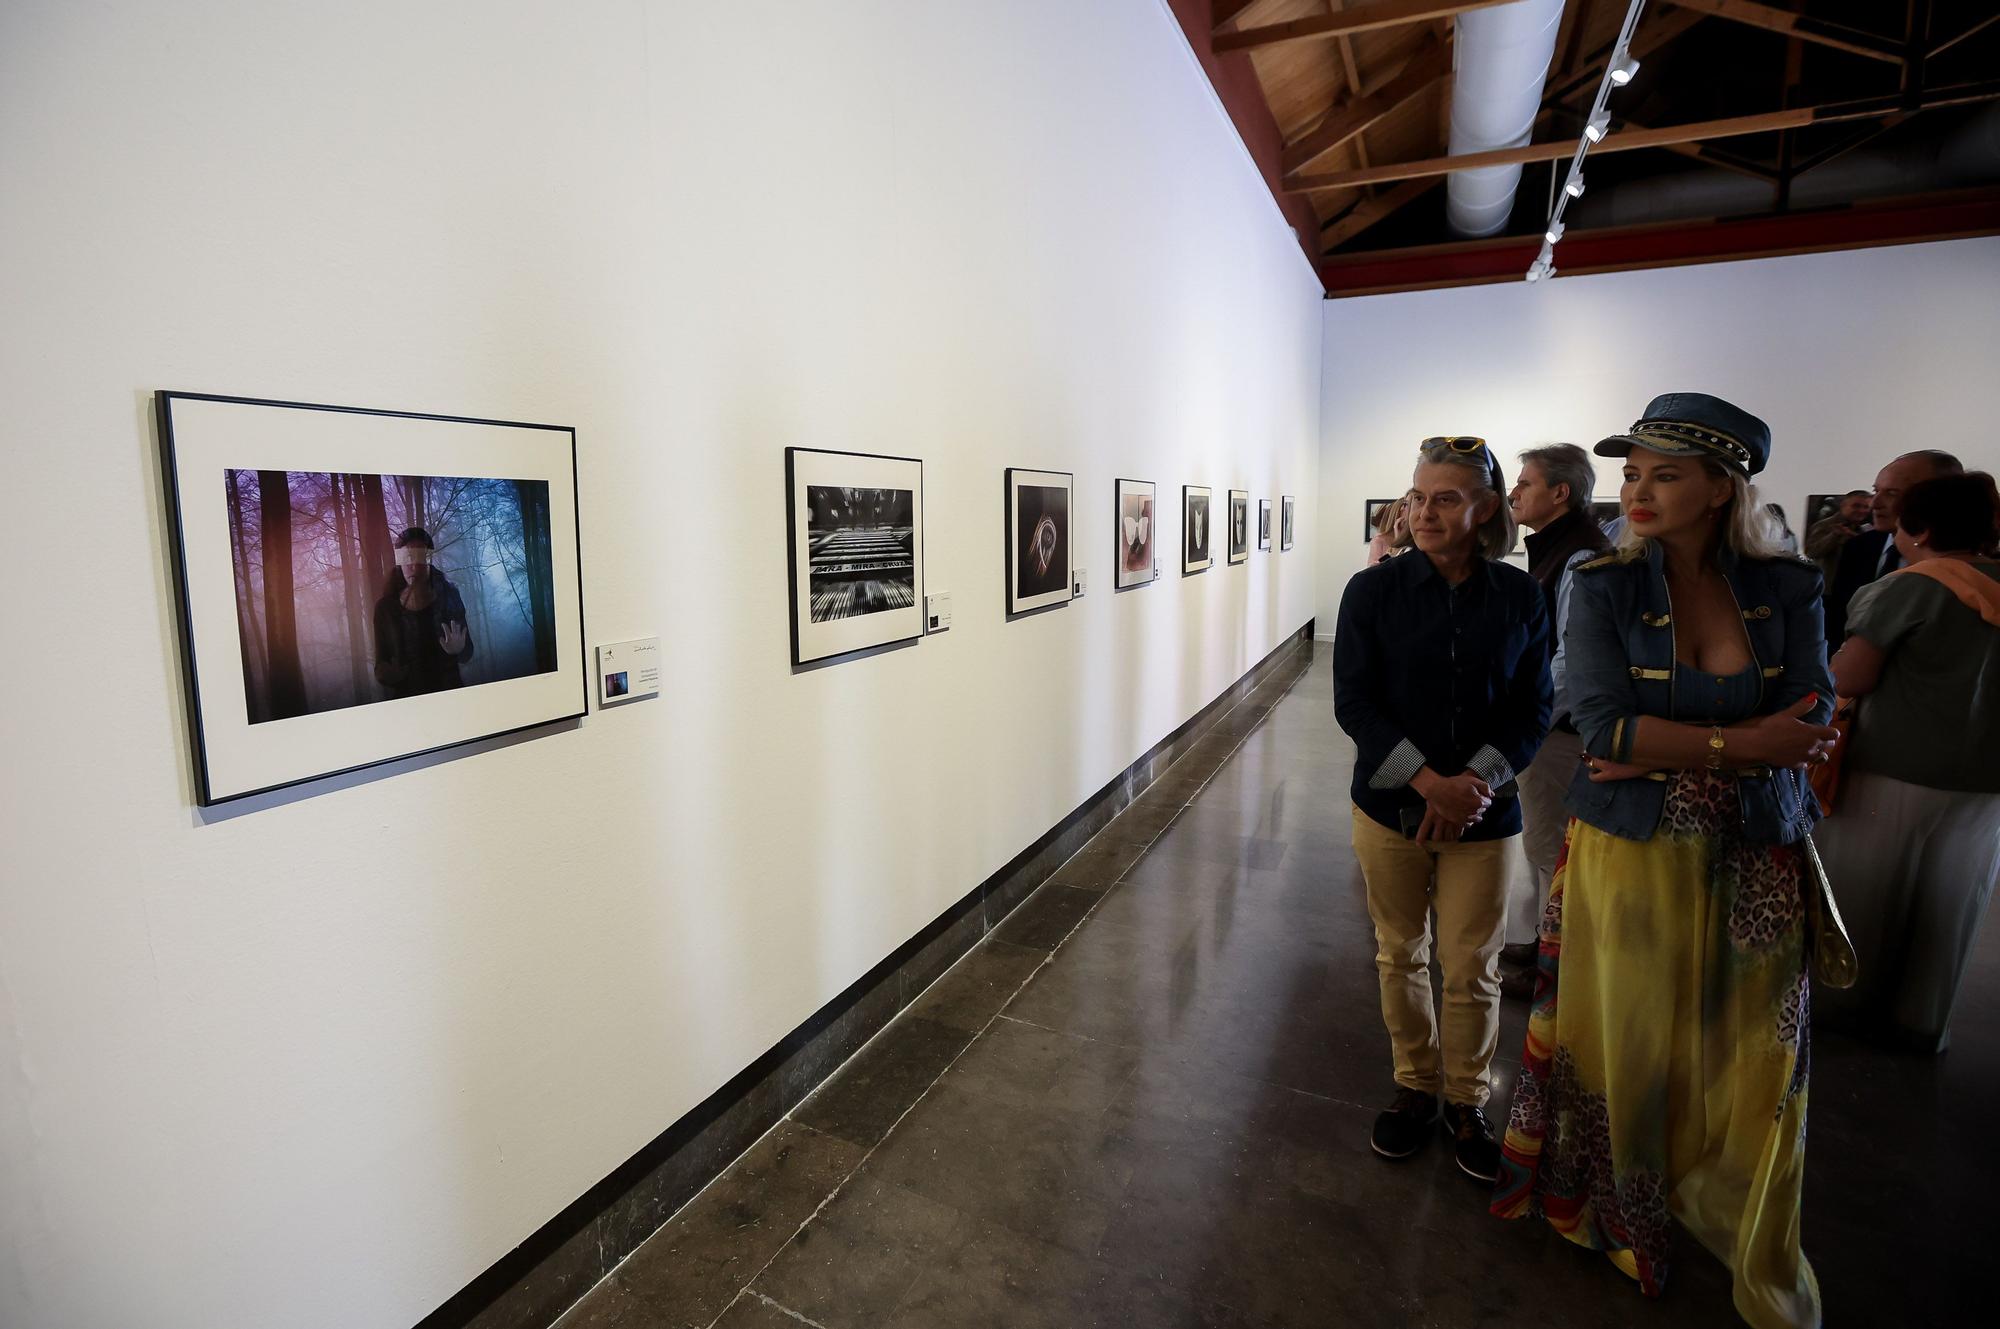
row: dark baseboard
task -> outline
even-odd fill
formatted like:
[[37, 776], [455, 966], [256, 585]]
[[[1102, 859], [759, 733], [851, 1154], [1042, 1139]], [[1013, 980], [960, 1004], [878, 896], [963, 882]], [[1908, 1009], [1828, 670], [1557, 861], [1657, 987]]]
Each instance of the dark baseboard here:
[[964, 955], [1288, 659], [1312, 647], [1314, 623], [1310, 622], [1063, 819], [708, 1097], [421, 1321], [418, 1329], [545, 1329]]

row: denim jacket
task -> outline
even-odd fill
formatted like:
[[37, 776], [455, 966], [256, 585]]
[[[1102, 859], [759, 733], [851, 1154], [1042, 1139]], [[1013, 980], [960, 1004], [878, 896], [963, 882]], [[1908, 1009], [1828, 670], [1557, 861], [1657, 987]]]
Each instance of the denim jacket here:
[[[1605, 557], [1576, 567], [1564, 642], [1571, 713], [1589, 754], [1615, 761], [1629, 761], [1639, 716], [1676, 717], [1676, 651], [1662, 549], [1651, 544], [1644, 555]], [[1740, 608], [1763, 687], [1754, 715], [1777, 712], [1816, 692], [1821, 701], [1806, 719], [1823, 725], [1830, 719], [1834, 697], [1823, 635], [1822, 577], [1816, 568], [1800, 561], [1741, 559], [1724, 550], [1720, 566]], [[1744, 836], [1757, 843], [1789, 844], [1807, 835], [1820, 812], [1802, 773], [1766, 768], [1736, 771]], [[1660, 822], [1671, 773], [1596, 784], [1581, 765], [1568, 790], [1570, 811], [1581, 820], [1614, 836], [1649, 840]]]

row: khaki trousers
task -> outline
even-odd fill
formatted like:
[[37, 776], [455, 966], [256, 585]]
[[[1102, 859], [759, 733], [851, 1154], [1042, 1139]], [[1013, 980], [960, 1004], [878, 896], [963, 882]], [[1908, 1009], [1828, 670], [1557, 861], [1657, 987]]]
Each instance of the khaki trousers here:
[[[1353, 809], [1353, 845], [1363, 873], [1378, 946], [1377, 962], [1383, 1014], [1393, 1047], [1396, 1084], [1460, 1104], [1483, 1106], [1489, 1098], [1488, 1068], [1497, 1046], [1499, 994], [1497, 959], [1502, 942], [1506, 868], [1518, 837], [1468, 844], [1417, 844]], [[1436, 950], [1443, 976], [1443, 1027], [1435, 1014], [1429, 973], [1433, 904], [1436, 912]]]
[[1510, 874], [1505, 939], [1509, 944], [1537, 941], [1541, 916], [1550, 894], [1555, 868], [1566, 834], [1569, 818], [1564, 799], [1584, 752], [1581, 736], [1552, 728], [1534, 759], [1518, 776], [1519, 795], [1524, 819], [1523, 846], [1527, 871]]

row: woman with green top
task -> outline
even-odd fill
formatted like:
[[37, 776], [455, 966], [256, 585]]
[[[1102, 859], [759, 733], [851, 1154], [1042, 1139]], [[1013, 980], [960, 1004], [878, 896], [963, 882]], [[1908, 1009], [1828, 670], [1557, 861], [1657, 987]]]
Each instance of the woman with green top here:
[[1990, 474], [1973, 473], [1930, 479], [1909, 489], [1893, 539], [1906, 567], [1858, 591], [1850, 606], [1845, 643], [1831, 663], [1840, 696], [1861, 698], [1835, 808], [1819, 837], [1828, 872], [1857, 950], [1860, 980], [1852, 990], [1820, 993], [1822, 1013], [1893, 1043], [1942, 1052], [1964, 966], [2000, 872], [2000, 560], [2000, 497]]

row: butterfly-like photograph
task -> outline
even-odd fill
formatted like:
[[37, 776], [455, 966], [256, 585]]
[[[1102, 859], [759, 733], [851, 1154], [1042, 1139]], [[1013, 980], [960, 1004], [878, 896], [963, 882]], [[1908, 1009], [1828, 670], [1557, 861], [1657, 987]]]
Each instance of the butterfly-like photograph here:
[[1184, 486], [1183, 575], [1192, 575], [1206, 570], [1213, 564], [1210, 526], [1212, 490], [1204, 486]]
[[1116, 588], [1120, 590], [1150, 583], [1154, 580], [1155, 552], [1154, 542], [1156, 489], [1154, 482], [1120, 479], [1116, 481]]

